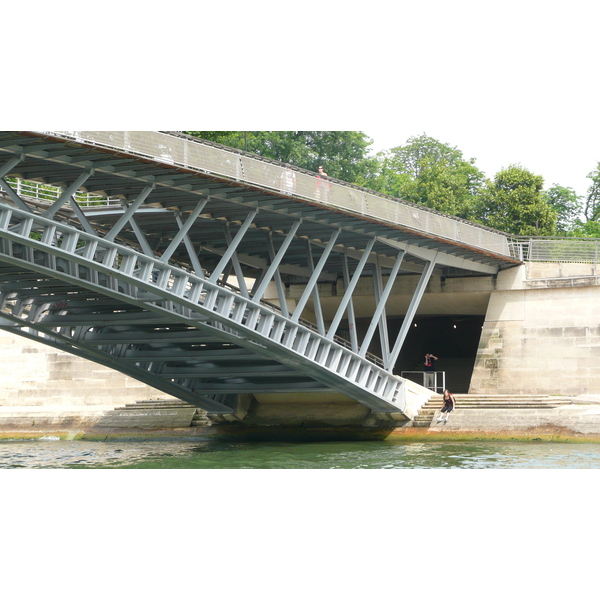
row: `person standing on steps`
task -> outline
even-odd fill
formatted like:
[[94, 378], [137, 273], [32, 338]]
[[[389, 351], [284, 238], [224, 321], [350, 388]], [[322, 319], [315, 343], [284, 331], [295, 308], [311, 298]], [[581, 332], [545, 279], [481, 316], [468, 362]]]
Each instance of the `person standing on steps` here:
[[[450, 412], [455, 408], [456, 402], [454, 396], [450, 393], [448, 389], [445, 389], [443, 393], [443, 406], [441, 410], [439, 418], [438, 417], [437, 422], [441, 422], [443, 420], [447, 423]], [[443, 416], [445, 412], [445, 417]]]
[[439, 359], [435, 355], [428, 353], [425, 356], [424, 368], [425, 374], [425, 387], [434, 391], [435, 391], [435, 376], [434, 374], [435, 370], [434, 361]]

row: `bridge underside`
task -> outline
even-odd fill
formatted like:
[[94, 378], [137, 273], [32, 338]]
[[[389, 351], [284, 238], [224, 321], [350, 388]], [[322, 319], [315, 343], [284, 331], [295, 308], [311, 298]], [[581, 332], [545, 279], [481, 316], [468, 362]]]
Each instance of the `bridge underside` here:
[[[0, 296], [3, 328], [108, 366], [215, 414], [234, 414], [241, 395], [304, 393], [308, 395], [338, 393], [353, 399], [373, 412], [411, 418], [428, 394], [394, 374], [394, 366], [431, 275], [435, 273], [448, 277], [467, 274], [494, 274], [517, 263], [506, 256], [374, 218], [198, 169], [157, 162], [130, 150], [117, 150], [49, 134], [0, 132], [0, 248]], [[393, 340], [387, 327], [386, 306], [394, 280], [402, 272], [420, 275], [402, 327]], [[365, 276], [373, 280], [376, 305], [370, 324], [358, 339], [352, 296]], [[325, 318], [321, 308], [320, 288], [344, 281], [334, 318]], [[39, 181], [60, 190], [52, 202], [30, 196], [18, 187], [22, 181]], [[98, 196], [97, 204], [81, 208], [72, 196], [81, 189]], [[300, 297], [289, 297], [292, 284], [305, 288]], [[380, 356], [370, 354], [375, 339]], [[348, 335], [339, 338], [342, 323]]]

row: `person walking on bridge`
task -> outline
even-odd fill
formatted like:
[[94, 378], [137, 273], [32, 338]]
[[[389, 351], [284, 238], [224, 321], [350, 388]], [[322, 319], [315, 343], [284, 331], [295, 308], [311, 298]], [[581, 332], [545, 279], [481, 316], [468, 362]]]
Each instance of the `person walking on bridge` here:
[[316, 199], [319, 200], [328, 201], [328, 198], [330, 183], [327, 179], [327, 174], [324, 170], [322, 166], [319, 166], [318, 169], [316, 189]]
[[285, 169], [282, 173], [280, 177], [280, 190], [282, 193], [291, 194], [295, 193], [296, 189], [296, 175], [288, 164]]
[[[450, 393], [448, 389], [445, 389], [443, 393], [443, 406], [441, 410], [439, 418], [438, 417], [437, 422], [441, 422], [443, 420], [447, 423], [450, 412], [455, 408], [456, 403], [454, 396]], [[445, 417], [443, 416], [445, 412]]]

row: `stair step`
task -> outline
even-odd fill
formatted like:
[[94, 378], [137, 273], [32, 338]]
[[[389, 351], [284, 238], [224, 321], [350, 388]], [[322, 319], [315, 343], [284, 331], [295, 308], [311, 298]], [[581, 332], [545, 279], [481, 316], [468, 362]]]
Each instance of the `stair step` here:
[[133, 404], [127, 404], [122, 407], [118, 407], [118, 410], [139, 410], [158, 409], [189, 408], [194, 408], [193, 405], [183, 401], [141, 401]]
[[145, 400], [119, 407], [115, 407], [115, 410], [120, 412], [124, 411], [135, 414], [138, 411], [159, 411], [172, 411], [184, 409], [194, 410], [189, 427], [201, 427], [210, 426], [211, 422], [204, 411], [187, 402], [178, 400]]
[[[498, 394], [486, 395], [465, 395], [455, 394], [456, 410], [491, 409], [550, 409], [571, 404], [572, 400], [568, 397], [543, 395], [521, 395], [517, 394], [503, 395]], [[436, 395], [426, 402], [420, 409], [412, 423], [413, 427], [430, 427], [436, 411], [442, 409], [443, 401], [441, 395]]]

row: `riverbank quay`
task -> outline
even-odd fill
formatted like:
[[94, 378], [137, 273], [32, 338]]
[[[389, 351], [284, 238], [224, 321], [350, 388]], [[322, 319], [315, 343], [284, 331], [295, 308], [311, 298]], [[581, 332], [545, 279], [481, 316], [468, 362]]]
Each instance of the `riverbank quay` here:
[[155, 400], [139, 403], [135, 410], [125, 406], [109, 410], [104, 406], [17, 407], [0, 405], [0, 440], [48, 439], [101, 441], [114, 440], [194, 440], [219, 439], [245, 442], [259, 441], [298, 442], [353, 440], [380, 440], [404, 442], [475, 441], [593, 442], [600, 443], [600, 396], [586, 395], [572, 398], [571, 403], [550, 408], [461, 408], [459, 402], [447, 421], [438, 421], [439, 410], [434, 411], [429, 427], [417, 426], [411, 421], [395, 424], [371, 426], [358, 425], [334, 426], [323, 423], [315, 423], [292, 426], [277, 425], [259, 426], [246, 424], [242, 421], [227, 423], [212, 423], [203, 412], [183, 402]]
[[442, 432], [405, 429], [399, 429], [391, 432], [383, 431], [347, 430], [343, 432], [322, 428], [301, 429], [297, 428], [291, 430], [268, 431], [252, 429], [242, 431], [229, 429], [225, 430], [190, 431], [189, 429], [168, 429], [146, 430], [127, 429], [76, 431], [61, 430], [51, 431], [0, 431], [0, 442], [43, 440], [117, 442], [163, 441], [167, 442], [180, 441], [184, 442], [214, 440], [237, 442], [289, 442], [300, 443], [348, 441], [385, 441], [391, 443], [479, 442], [521, 442], [600, 443], [600, 435], [575, 434], [558, 430], [510, 431], [446, 431]]

